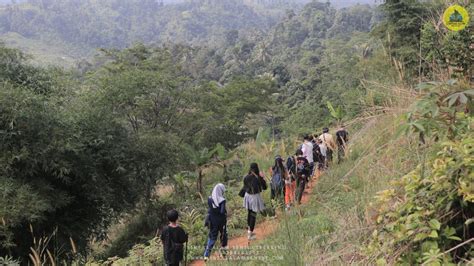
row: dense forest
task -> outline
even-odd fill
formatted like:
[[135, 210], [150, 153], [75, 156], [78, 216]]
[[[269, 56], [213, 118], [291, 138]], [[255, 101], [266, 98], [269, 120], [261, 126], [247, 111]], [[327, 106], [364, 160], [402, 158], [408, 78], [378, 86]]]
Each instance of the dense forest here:
[[167, 2], [153, 0], [145, 1], [127, 1], [123, 0], [103, 1], [64, 1], [48, 0], [34, 1], [20, 1], [13, 5], [0, 6], [0, 36], [9, 46], [18, 47], [35, 55], [37, 62], [55, 64], [61, 63], [65, 66], [71, 66], [79, 59], [93, 56], [97, 48], [124, 48], [139, 42], [147, 44], [179, 43], [183, 44], [215, 47], [224, 46], [226, 39], [238, 32], [251, 38], [256, 38], [269, 30], [283, 18], [289, 10], [300, 10], [306, 1], [271, 0], [189, 1]]
[[[175, 4], [166, 4], [162, 1], [149, 0], [129, 1], [122, 0], [102, 1], [70, 1], [48, 0], [34, 1], [30, 0], [20, 4], [3, 6], [0, 10], [0, 32], [7, 40], [16, 41], [24, 44], [31, 40], [41, 41], [44, 45], [56, 47], [68, 47], [62, 53], [67, 56], [77, 59], [92, 55], [97, 48], [124, 48], [139, 42], [147, 44], [168, 43], [177, 43], [213, 46], [220, 45], [229, 31], [238, 31], [253, 34], [268, 30], [284, 15], [286, 9], [302, 7], [298, 2], [290, 1], [237, 1], [233, 0], [213, 1], [186, 1]], [[26, 46], [33, 50], [36, 43]]]
[[[406, 141], [426, 145], [406, 156], [408, 164], [392, 175], [400, 177], [418, 167], [409, 163], [448, 162], [455, 151], [458, 164], [450, 168], [426, 170], [428, 175], [450, 192], [448, 203], [437, 191], [424, 188], [415, 171], [398, 183], [398, 191], [408, 191], [404, 196], [416, 202], [379, 209], [378, 229], [388, 224], [392, 231], [363, 232], [374, 238], [361, 240], [360, 263], [377, 262], [391, 264], [393, 258], [412, 264], [444, 258], [447, 263], [472, 259], [472, 245], [466, 245], [454, 253], [449, 249], [472, 238], [473, 195], [472, 190], [472, 142], [460, 144], [463, 140], [471, 140], [472, 114], [472, 23], [462, 31], [452, 32], [440, 26], [439, 18], [447, 5], [439, 1], [387, 0], [379, 6], [359, 5], [337, 9], [328, 2], [220, 0], [184, 1], [177, 4], [153, 0], [129, 1], [122, 0], [90, 1], [30, 0], [0, 7], [0, 32], [7, 45], [13, 36], [29, 47], [47, 43], [81, 59], [64, 68], [40, 60], [33, 63], [29, 54], [3, 44], [0, 48], [0, 195], [0, 258], [12, 262], [45, 261], [83, 264], [121, 257], [124, 265], [137, 262], [136, 249], [144, 249], [149, 263], [161, 261], [161, 247], [153, 240], [159, 227], [165, 223], [165, 210], [174, 207], [184, 212], [183, 223], [197, 245], [203, 244], [206, 233], [200, 222], [206, 207], [201, 203], [217, 180], [228, 186], [233, 197], [252, 158], [268, 167], [277, 150], [293, 152], [292, 139], [344, 120], [358, 130], [369, 126], [364, 121], [384, 115], [398, 121], [397, 132], [407, 134]], [[438, 240], [419, 220], [422, 215], [416, 211], [413, 226], [417, 240], [404, 236], [406, 223], [396, 213], [413, 213], [416, 206], [422, 206], [433, 230], [441, 234]], [[242, 228], [243, 213], [235, 209], [229, 219], [234, 234]], [[358, 166], [360, 153], [354, 151], [347, 163], [328, 175], [335, 175], [347, 167]], [[379, 204], [388, 204], [398, 198], [394, 190], [378, 196]], [[440, 140], [452, 141], [453, 153], [441, 152]], [[426, 203], [410, 194], [413, 189], [437, 203]], [[452, 177], [452, 184], [439, 181], [446, 169]], [[241, 203], [235, 197], [229, 204], [237, 209]], [[297, 255], [298, 264], [312, 262]], [[412, 98], [406, 106], [399, 103], [406, 98]], [[389, 254], [402, 246], [399, 254]], [[439, 160], [428, 157], [439, 153]], [[47, 55], [53, 50], [39, 49]]]

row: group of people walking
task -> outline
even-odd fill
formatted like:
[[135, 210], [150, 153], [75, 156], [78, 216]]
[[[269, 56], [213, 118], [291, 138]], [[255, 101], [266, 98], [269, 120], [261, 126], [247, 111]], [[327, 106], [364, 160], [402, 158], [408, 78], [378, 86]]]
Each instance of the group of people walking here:
[[272, 199], [279, 199], [279, 195], [284, 195], [284, 201], [287, 211], [295, 203], [300, 204], [304, 190], [307, 186], [311, 178], [315, 176], [319, 176], [321, 172], [327, 169], [333, 160], [333, 155], [337, 150], [338, 158], [338, 163], [342, 162], [345, 156], [346, 150], [346, 145], [348, 141], [348, 132], [343, 126], [336, 131], [336, 142], [333, 135], [329, 133], [329, 128], [324, 128], [321, 135], [304, 135], [303, 142], [296, 151], [294, 156], [289, 156], [286, 161], [286, 165], [283, 164], [283, 160], [281, 156], [276, 156], [274, 165], [271, 169], [272, 176], [271, 181], [271, 193]]
[[[331, 165], [334, 153], [337, 152], [338, 164], [344, 160], [348, 139], [348, 132], [343, 126], [337, 130], [335, 140], [328, 128], [324, 128], [321, 135], [305, 135], [302, 143], [293, 156], [288, 156], [285, 163], [281, 156], [277, 154], [273, 165], [270, 170], [271, 176], [270, 180], [271, 198], [276, 201], [280, 200], [284, 202], [287, 212], [295, 204], [300, 204], [304, 190], [312, 177], [317, 176]], [[205, 224], [209, 229], [208, 237], [204, 253], [204, 260], [208, 259], [215, 244], [219, 238], [224, 256], [228, 245], [227, 224], [227, 215], [224, 183], [215, 185], [207, 202], [208, 208]], [[268, 187], [264, 173], [260, 170], [257, 163], [251, 163], [249, 170], [243, 181], [243, 185], [239, 193], [243, 200], [243, 206], [247, 211], [247, 237], [249, 241], [256, 238], [254, 231], [256, 223], [257, 214], [266, 209], [261, 193]], [[164, 247], [166, 265], [178, 265], [183, 256], [183, 243], [187, 242], [187, 235], [176, 223], [179, 214], [174, 210], [168, 212], [169, 226], [165, 227], [161, 235]]]

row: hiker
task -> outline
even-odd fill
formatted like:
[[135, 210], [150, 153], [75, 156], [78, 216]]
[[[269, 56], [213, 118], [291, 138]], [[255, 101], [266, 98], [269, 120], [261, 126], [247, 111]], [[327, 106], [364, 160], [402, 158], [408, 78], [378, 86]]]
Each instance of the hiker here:
[[318, 173], [318, 178], [320, 174], [320, 173], [323, 169], [324, 163], [324, 156], [319, 145], [320, 140], [315, 136], [314, 135], [312, 140], [313, 146], [313, 151], [314, 167], [313, 174], [317, 169]]
[[306, 181], [308, 177], [311, 173], [309, 163], [307, 159], [303, 155], [303, 154], [302, 150], [298, 149], [296, 152], [296, 167], [297, 183], [296, 200], [299, 204], [301, 203], [301, 199], [306, 185]]
[[349, 134], [345, 128], [344, 125], [340, 125], [342, 126], [337, 130], [336, 135], [336, 141], [338, 149], [338, 164], [342, 162], [346, 154], [346, 151], [347, 143], [349, 140], [348, 136]]
[[327, 147], [326, 158], [326, 167], [332, 162], [333, 158], [333, 153], [336, 149], [337, 148], [332, 135], [329, 133], [329, 129], [326, 127], [324, 128], [323, 129], [323, 134], [319, 135], [321, 136], [319, 137], [326, 146]]
[[263, 211], [265, 208], [263, 200], [260, 193], [268, 188], [262, 172], [260, 172], [259, 168], [257, 163], [251, 163], [249, 171], [246, 177], [245, 175], [243, 182], [244, 186], [239, 194], [241, 197], [244, 192], [243, 198], [244, 197], [243, 205], [248, 211], [247, 221], [248, 229], [248, 240], [252, 240], [256, 238], [254, 231], [256, 220], [257, 213]]
[[310, 169], [310, 174], [305, 178], [307, 178], [306, 182], [308, 183], [309, 182], [309, 178], [312, 176], [314, 167], [313, 150], [313, 146], [311, 141], [313, 136], [307, 135], [304, 136], [304, 141], [301, 149], [303, 153], [303, 155], [308, 161]]
[[169, 222], [168, 226], [164, 227], [162, 232], [160, 238], [163, 244], [163, 247], [165, 263], [168, 266], [178, 266], [183, 259], [183, 246], [188, 240], [188, 235], [178, 224], [179, 213], [174, 209], [167, 212], [167, 217]]
[[288, 211], [294, 202], [295, 198], [296, 182], [297, 178], [296, 157], [292, 156], [288, 156], [286, 164], [287, 170], [288, 171], [285, 180], [285, 203], [286, 207], [285, 210]]
[[283, 194], [284, 196], [284, 181], [286, 177], [287, 173], [286, 169], [283, 163], [283, 160], [279, 154], [275, 158], [274, 166], [270, 168], [271, 175], [271, 179], [270, 183], [271, 189], [271, 199], [280, 199]]
[[208, 238], [204, 255], [204, 259], [207, 261], [210, 255], [212, 249], [217, 240], [219, 233], [220, 235], [220, 242], [222, 249], [226, 250], [227, 246], [228, 238], [226, 224], [227, 219], [226, 202], [224, 195], [225, 187], [221, 182], [213, 188], [211, 196], [208, 199], [208, 215], [206, 219], [206, 226], [209, 227], [209, 231]]
[[319, 147], [320, 159], [320, 160], [318, 163], [318, 168], [320, 171], [324, 171], [326, 169], [326, 165], [327, 147], [322, 141], [322, 140], [318, 138], [316, 142], [317, 142], [317, 146]]

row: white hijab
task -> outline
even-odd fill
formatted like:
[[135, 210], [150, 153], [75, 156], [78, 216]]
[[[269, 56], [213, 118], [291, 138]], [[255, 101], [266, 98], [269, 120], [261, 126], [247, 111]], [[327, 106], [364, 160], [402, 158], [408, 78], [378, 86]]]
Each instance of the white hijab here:
[[213, 207], [215, 208], [219, 207], [219, 205], [221, 202], [225, 200], [224, 195], [225, 190], [225, 186], [221, 183], [219, 183], [213, 188], [212, 195], [211, 197], [213, 202], [212, 203]]

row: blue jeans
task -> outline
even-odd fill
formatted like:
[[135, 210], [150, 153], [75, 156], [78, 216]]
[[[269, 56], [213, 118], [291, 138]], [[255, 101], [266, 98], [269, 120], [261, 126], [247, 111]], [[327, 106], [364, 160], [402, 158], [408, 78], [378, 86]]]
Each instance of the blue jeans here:
[[204, 254], [205, 257], [209, 257], [212, 249], [216, 242], [219, 234], [220, 234], [220, 240], [222, 248], [227, 246], [228, 239], [226, 227], [226, 223], [224, 222], [225, 223], [215, 225], [211, 223], [207, 242], [206, 247]]

